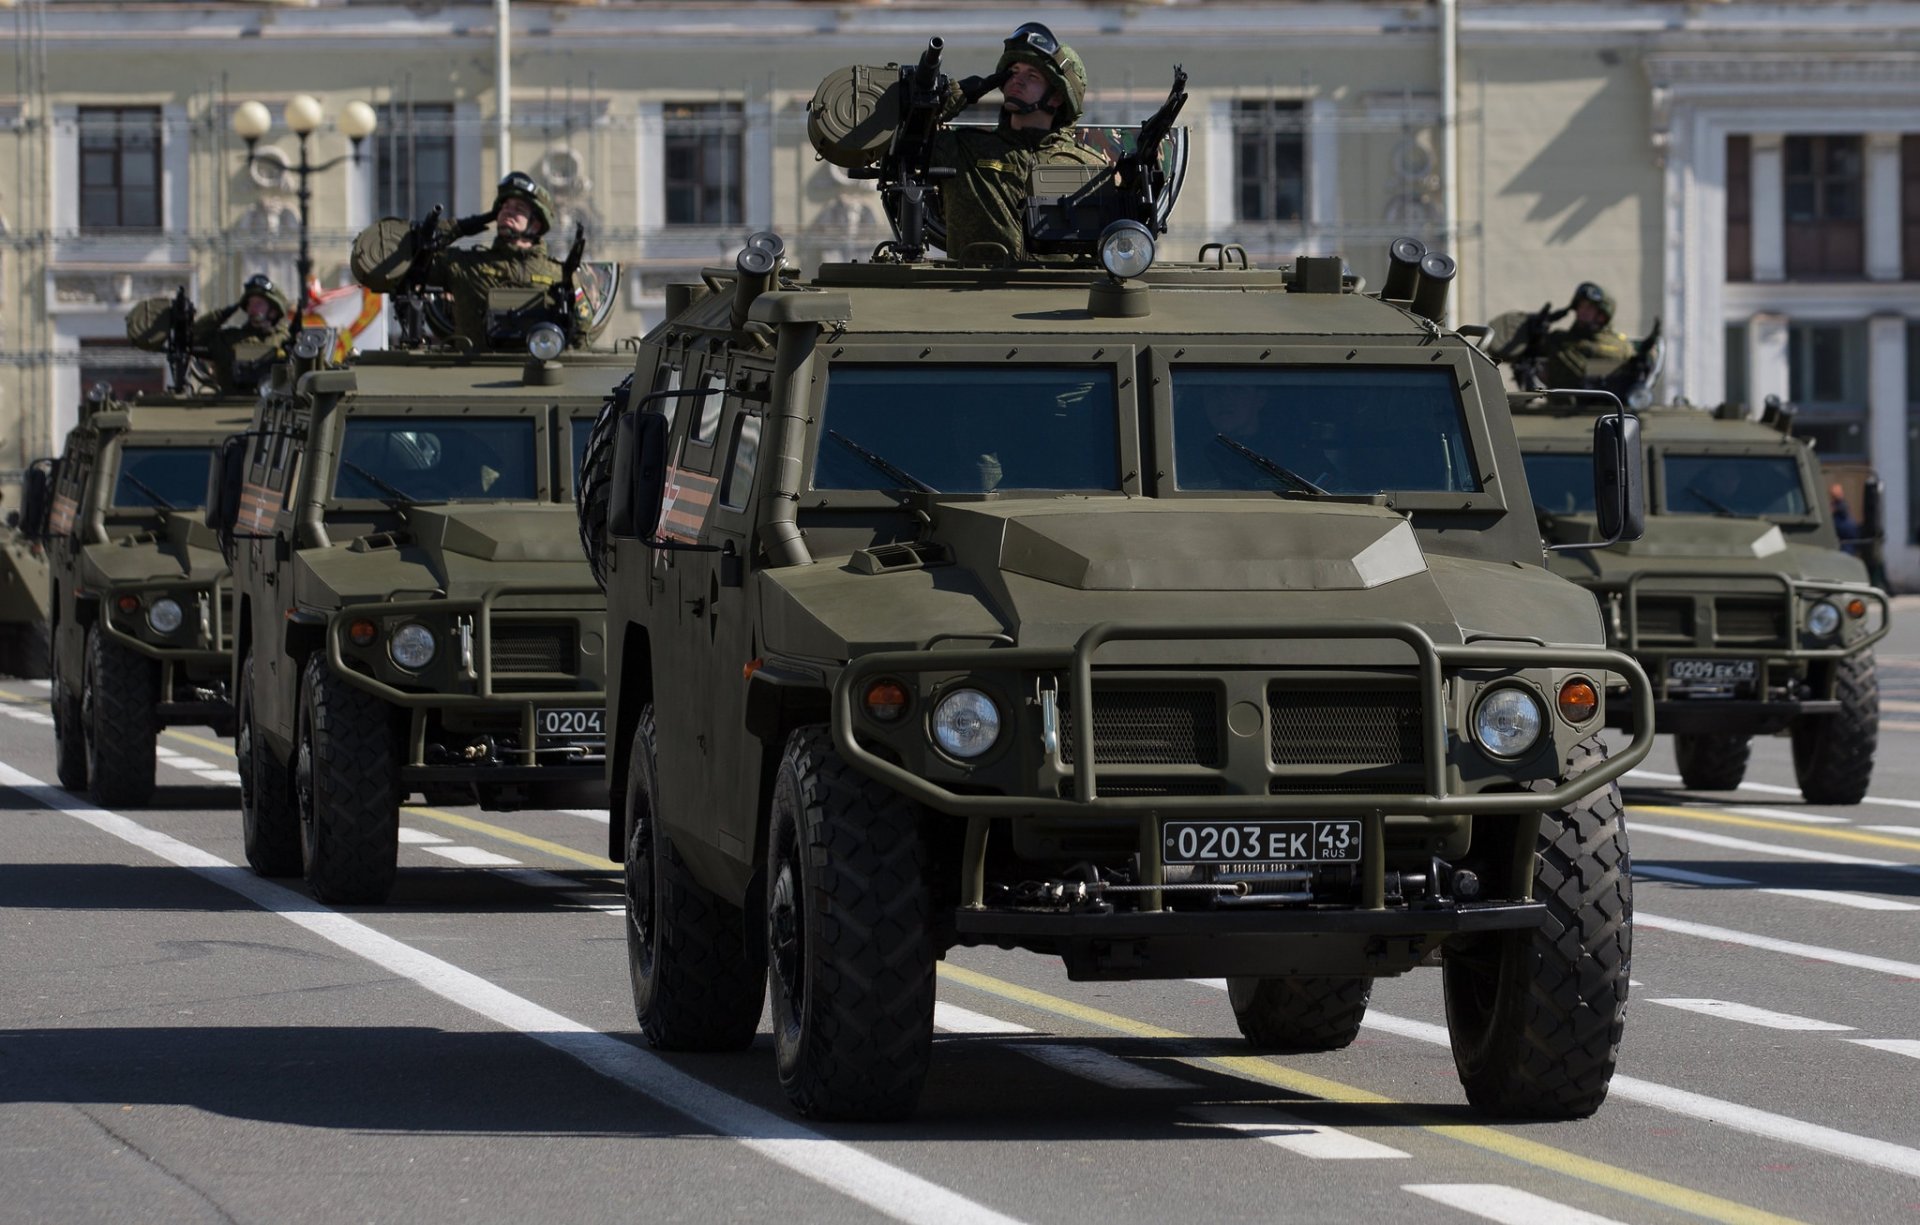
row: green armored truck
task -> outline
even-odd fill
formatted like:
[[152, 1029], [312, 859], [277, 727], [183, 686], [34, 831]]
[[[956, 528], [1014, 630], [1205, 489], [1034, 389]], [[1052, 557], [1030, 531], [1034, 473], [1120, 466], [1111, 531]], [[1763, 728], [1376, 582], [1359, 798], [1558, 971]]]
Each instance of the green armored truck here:
[[52, 697], [59, 781], [71, 789], [87, 788], [102, 805], [139, 805], [149, 801], [155, 785], [156, 737], [166, 725], [205, 724], [224, 730], [232, 716], [228, 685], [231, 637], [225, 617], [228, 568], [204, 513], [213, 449], [250, 418], [246, 403], [186, 396], [118, 401], [102, 395], [90, 397], [58, 460], [38, 463], [27, 472], [23, 528], [44, 543], [50, 573]]
[[[796, 276], [776, 235], [753, 235], [734, 263], [670, 290], [668, 316], [643, 342], [630, 393], [585, 465], [606, 495], [582, 498], [582, 533], [609, 595], [609, 855], [625, 862], [630, 980], [641, 1030], [667, 1049], [744, 1048], [770, 991], [777, 1076], [797, 1110], [830, 1118], [895, 1118], [913, 1109], [930, 1061], [936, 961], [951, 947], [987, 944], [1059, 957], [1078, 980], [1225, 976], [1240, 1029], [1261, 1049], [1335, 1049], [1356, 1037], [1374, 979], [1440, 961], [1457, 1066], [1471, 1102], [1492, 1114], [1579, 1117], [1604, 1099], [1623, 1029], [1630, 942], [1627, 842], [1615, 780], [1650, 748], [1651, 690], [1631, 657], [1609, 649], [1592, 599], [1546, 569], [1498, 371], [1469, 343], [1440, 327], [1453, 261], [1402, 239], [1378, 296], [1329, 256], [1255, 269], [1238, 246], [1211, 244], [1193, 264], [1155, 262], [1176, 177], [1159, 155], [1184, 82], [1109, 167], [1042, 164], [1031, 171], [1021, 247], [1044, 260], [926, 261], [926, 218], [945, 179], [927, 149], [948, 90], [935, 41], [918, 65], [852, 70], [829, 79], [809, 116], [816, 147], [878, 179], [898, 236], [872, 260]], [[1631, 537], [1641, 492], [1632, 418], [1604, 419], [1589, 474], [1613, 535]], [[1607, 757], [1608, 692], [1637, 714], [1633, 739]]]
[[584, 802], [603, 773], [604, 598], [581, 559], [571, 505], [579, 455], [606, 394], [632, 367], [631, 355], [566, 353], [557, 342], [543, 357], [444, 350], [364, 354], [342, 369], [326, 362], [329, 344], [296, 342], [294, 357], [262, 398], [250, 430], [221, 452], [225, 501], [214, 511], [233, 558], [237, 736], [246, 854], [261, 875], [301, 874], [323, 901], [379, 901], [395, 882], [399, 805], [411, 795], [499, 810]]
[[[1602, 550], [1553, 552], [1551, 569], [1594, 592], [1611, 645], [1634, 655], [1653, 680], [1657, 731], [1672, 734], [1681, 778], [1690, 789], [1723, 790], [1741, 785], [1754, 735], [1789, 733], [1796, 779], [1807, 802], [1857, 804], [1866, 794], [1877, 748], [1878, 697], [1873, 646], [1888, 630], [1888, 604], [1860, 560], [1840, 550], [1818, 461], [1806, 443], [1789, 435], [1788, 416], [1774, 409], [1764, 421], [1746, 420], [1738, 406], [1712, 412], [1683, 406], [1640, 411], [1651, 505], [1643, 538]], [[1590, 467], [1589, 407], [1549, 395], [1515, 395], [1515, 420], [1542, 535], [1552, 543], [1591, 541], [1597, 529], [1586, 473]]]
[[11, 513], [7, 527], [0, 529], [0, 671], [22, 678], [40, 679], [50, 675], [50, 580], [44, 545], [19, 529], [22, 520], [18, 512]]

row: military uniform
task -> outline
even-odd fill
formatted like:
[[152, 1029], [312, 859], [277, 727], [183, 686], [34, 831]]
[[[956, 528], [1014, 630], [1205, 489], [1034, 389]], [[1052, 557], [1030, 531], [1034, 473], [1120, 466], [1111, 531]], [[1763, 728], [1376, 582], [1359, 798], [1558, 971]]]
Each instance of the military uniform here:
[[206, 357], [214, 372], [222, 394], [250, 394], [256, 392], [274, 362], [282, 357], [291, 333], [289, 320], [281, 318], [269, 333], [258, 333], [246, 327], [224, 327], [220, 316], [206, 315], [195, 320], [193, 331], [193, 349]]
[[[1024, 246], [1025, 207], [1030, 191], [1030, 172], [1038, 165], [1067, 162], [1096, 166], [1106, 165], [1105, 159], [1075, 142], [1067, 130], [1040, 131], [1015, 129], [1004, 123], [991, 130], [946, 128], [936, 135], [932, 152], [934, 165], [953, 167], [958, 173], [940, 186], [949, 258], [962, 259], [970, 243], [986, 242], [1002, 244], [1016, 261], [1027, 258]], [[949, 113], [965, 109], [964, 101]]]
[[1591, 331], [1575, 328], [1547, 333], [1541, 347], [1543, 385], [1549, 388], [1586, 389], [1605, 387], [1608, 379], [1635, 356], [1634, 342], [1618, 332], [1603, 327]]

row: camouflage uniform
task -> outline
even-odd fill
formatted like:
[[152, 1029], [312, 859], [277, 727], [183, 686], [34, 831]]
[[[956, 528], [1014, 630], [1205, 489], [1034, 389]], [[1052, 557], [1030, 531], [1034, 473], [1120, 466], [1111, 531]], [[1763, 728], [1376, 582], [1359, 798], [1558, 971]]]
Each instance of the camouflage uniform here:
[[[282, 357], [291, 333], [292, 305], [264, 276], [251, 277], [238, 303], [226, 310], [202, 315], [193, 321], [192, 350], [208, 360], [222, 394], [255, 394], [274, 361]], [[257, 296], [267, 298], [278, 312], [270, 331], [258, 331], [245, 316], [238, 327], [223, 326], [232, 314], [244, 311], [250, 299]]]
[[1604, 387], [1610, 376], [1627, 364], [1635, 354], [1634, 344], [1628, 337], [1604, 327], [1589, 330], [1576, 327], [1549, 333], [1542, 345], [1543, 358], [1542, 379], [1547, 388], [1586, 389]]

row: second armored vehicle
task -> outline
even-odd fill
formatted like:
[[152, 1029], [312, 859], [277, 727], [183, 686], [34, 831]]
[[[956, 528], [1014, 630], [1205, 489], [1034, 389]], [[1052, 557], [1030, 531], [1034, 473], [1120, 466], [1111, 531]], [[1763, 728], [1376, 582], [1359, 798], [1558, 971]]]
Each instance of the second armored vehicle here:
[[44, 678], [50, 674], [50, 589], [49, 572], [43, 543], [19, 530], [17, 514], [10, 517], [9, 527], [0, 528], [0, 672], [23, 678]]

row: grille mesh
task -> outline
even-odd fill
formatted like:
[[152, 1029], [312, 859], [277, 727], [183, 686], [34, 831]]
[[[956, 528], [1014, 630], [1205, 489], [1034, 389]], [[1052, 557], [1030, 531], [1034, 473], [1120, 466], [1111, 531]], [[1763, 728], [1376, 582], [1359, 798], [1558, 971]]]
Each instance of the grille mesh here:
[[1716, 635], [1722, 638], [1758, 639], [1780, 641], [1787, 637], [1783, 606], [1779, 601], [1757, 602], [1738, 602], [1723, 600], [1716, 603]]
[[534, 672], [571, 673], [575, 671], [574, 631], [572, 625], [496, 624], [491, 627], [490, 667], [497, 673]]
[[[1218, 702], [1210, 690], [1095, 690], [1093, 715], [1095, 758], [1099, 764], [1142, 765], [1221, 765]], [[1062, 760], [1069, 765], [1075, 762], [1075, 712], [1062, 700]]]
[[[1102, 778], [1097, 785], [1098, 794], [1103, 797], [1144, 796], [1194, 796], [1223, 794], [1223, 785], [1217, 781], [1199, 780], [1180, 780], [1128, 779], [1124, 781], [1110, 781]], [[1073, 799], [1077, 794], [1076, 779], [1069, 778], [1059, 781], [1058, 792], [1061, 798]]]
[[1420, 705], [1414, 693], [1381, 691], [1325, 691], [1276, 688], [1269, 690], [1272, 759], [1278, 765], [1410, 765], [1422, 763]]
[[1681, 637], [1690, 639], [1694, 636], [1693, 619], [1693, 603], [1689, 600], [1641, 599], [1638, 603], [1637, 625], [1639, 633], [1644, 636]]

